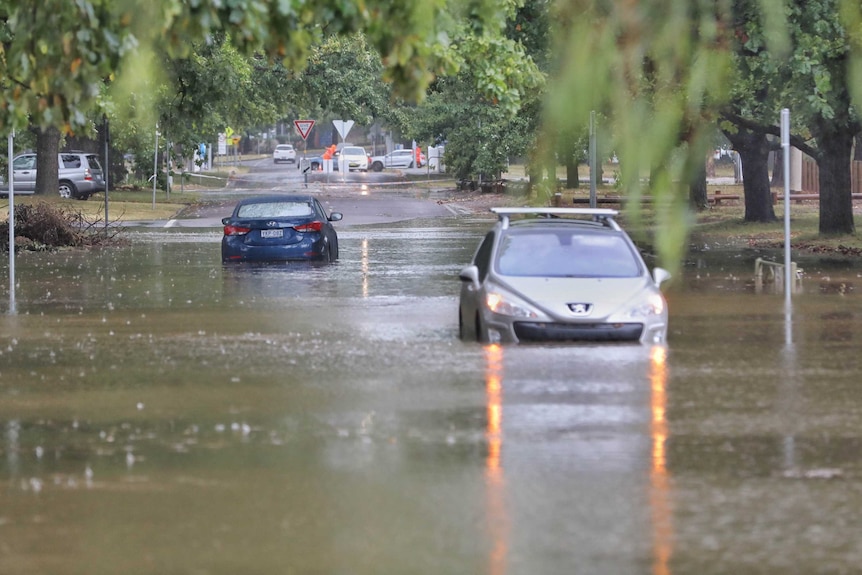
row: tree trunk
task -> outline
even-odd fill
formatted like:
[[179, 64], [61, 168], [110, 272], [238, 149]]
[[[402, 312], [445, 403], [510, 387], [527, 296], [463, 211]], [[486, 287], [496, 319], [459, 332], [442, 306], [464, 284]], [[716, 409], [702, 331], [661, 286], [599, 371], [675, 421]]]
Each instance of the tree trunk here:
[[769, 140], [765, 134], [740, 129], [737, 133], [726, 134], [734, 149], [739, 153], [742, 165], [745, 210], [744, 221], [749, 222], [772, 222], [776, 220], [772, 200], [768, 161], [770, 150]]
[[47, 196], [58, 194], [58, 176], [59, 164], [58, 159], [60, 135], [59, 130], [53, 127], [37, 130], [37, 141], [36, 145], [37, 161], [37, 171], [34, 194]]
[[579, 177], [578, 170], [580, 154], [577, 149], [578, 140], [571, 131], [565, 133], [561, 139], [561, 153], [563, 157], [566, 171], [566, 189], [575, 189], [579, 188]]
[[689, 198], [691, 206], [695, 209], [699, 211], [706, 209], [708, 205], [706, 173], [706, 164], [705, 161], [695, 175], [689, 186]]
[[537, 158], [531, 157], [527, 166], [529, 197], [535, 197], [536, 193], [536, 186], [542, 183], [543, 175], [541, 163]]
[[579, 184], [578, 163], [574, 156], [569, 156], [566, 165], [567, 188], [571, 189], [575, 189], [579, 188]]
[[821, 151], [818, 161], [820, 195], [819, 206], [820, 210], [819, 233], [825, 235], [834, 235], [855, 234], [852, 200], [851, 171], [851, 156], [854, 133], [841, 129], [829, 130], [820, 125], [821, 131], [816, 135], [818, 147]]

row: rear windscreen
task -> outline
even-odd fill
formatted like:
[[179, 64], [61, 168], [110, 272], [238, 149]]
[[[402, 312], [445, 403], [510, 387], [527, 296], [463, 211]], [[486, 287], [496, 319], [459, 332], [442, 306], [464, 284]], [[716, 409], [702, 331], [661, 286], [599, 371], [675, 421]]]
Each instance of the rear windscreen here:
[[87, 158], [91, 169], [97, 170], [101, 170], [101, 166], [99, 162], [98, 157], [94, 155], [88, 155]]
[[237, 217], [245, 218], [298, 217], [308, 216], [312, 214], [312, 209], [310, 204], [306, 202], [264, 202], [260, 203], [253, 203], [240, 206], [237, 213]]

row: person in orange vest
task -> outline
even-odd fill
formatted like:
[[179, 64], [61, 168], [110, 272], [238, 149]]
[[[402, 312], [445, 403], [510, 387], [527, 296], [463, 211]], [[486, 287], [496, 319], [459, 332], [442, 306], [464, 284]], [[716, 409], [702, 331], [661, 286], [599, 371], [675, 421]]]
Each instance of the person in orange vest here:
[[417, 145], [415, 149], [415, 165], [417, 168], [422, 167], [421, 158], [421, 146]]
[[[324, 160], [332, 160], [336, 149], [336, 145], [332, 145], [327, 147], [324, 152], [322, 158]], [[320, 168], [321, 172], [323, 170], [323, 166], [321, 164]]]

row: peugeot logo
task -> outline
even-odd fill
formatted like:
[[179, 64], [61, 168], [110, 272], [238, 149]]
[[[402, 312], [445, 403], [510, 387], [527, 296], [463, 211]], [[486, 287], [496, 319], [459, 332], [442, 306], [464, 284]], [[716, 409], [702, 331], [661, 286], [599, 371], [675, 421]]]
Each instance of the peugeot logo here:
[[576, 316], [586, 316], [590, 314], [594, 305], [586, 303], [569, 303], [568, 306], [571, 312]]
[[276, 227], [278, 224], [278, 222], [274, 221], [269, 221], [265, 224], [269, 227]]

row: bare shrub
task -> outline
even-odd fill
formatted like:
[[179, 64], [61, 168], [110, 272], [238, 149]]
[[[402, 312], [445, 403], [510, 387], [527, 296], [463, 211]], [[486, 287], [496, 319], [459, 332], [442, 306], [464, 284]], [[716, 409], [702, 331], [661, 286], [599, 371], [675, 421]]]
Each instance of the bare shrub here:
[[[40, 202], [32, 205], [26, 204], [17, 205], [14, 210], [15, 242], [17, 249], [25, 249], [37, 251], [57, 249], [65, 247], [84, 247], [116, 243], [119, 228], [111, 228], [97, 227], [98, 220], [91, 221], [80, 214], [46, 202]], [[8, 234], [1, 234], [3, 238], [0, 248], [8, 252]], [[8, 228], [8, 219], [2, 224]]]

